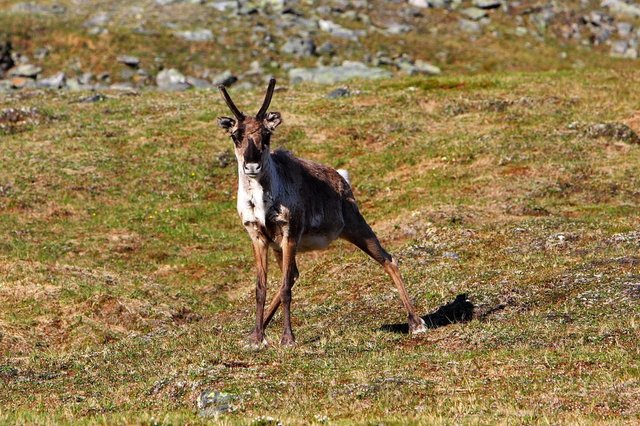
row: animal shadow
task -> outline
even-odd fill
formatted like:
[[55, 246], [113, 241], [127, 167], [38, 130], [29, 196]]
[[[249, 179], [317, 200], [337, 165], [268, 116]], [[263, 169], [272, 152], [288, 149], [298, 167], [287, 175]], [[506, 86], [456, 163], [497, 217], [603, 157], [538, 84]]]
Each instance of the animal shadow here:
[[[433, 329], [455, 323], [460, 323], [470, 321], [473, 317], [475, 305], [468, 299], [466, 293], [456, 295], [456, 298], [451, 302], [441, 306], [434, 312], [426, 315], [422, 317], [426, 324], [427, 328]], [[381, 331], [408, 334], [409, 328], [407, 323], [397, 323], [395, 324], [384, 324], [378, 329]]]

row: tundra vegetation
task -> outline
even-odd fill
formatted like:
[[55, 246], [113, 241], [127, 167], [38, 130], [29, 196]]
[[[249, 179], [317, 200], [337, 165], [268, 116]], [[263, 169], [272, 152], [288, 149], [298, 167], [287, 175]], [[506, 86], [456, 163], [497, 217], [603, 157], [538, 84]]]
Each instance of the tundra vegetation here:
[[[254, 324], [255, 271], [251, 245], [235, 210], [237, 177], [232, 143], [217, 127], [216, 116], [227, 114], [227, 107], [215, 90], [172, 92], [102, 90], [95, 102], [83, 102], [91, 92], [36, 90], [8, 91], [0, 97], [0, 423], [161, 424], [380, 424], [494, 424], [499, 423], [636, 424], [640, 416], [640, 153], [637, 133], [640, 129], [640, 71], [628, 60], [548, 42], [548, 55], [518, 49], [520, 38], [499, 41], [527, 60], [496, 72], [489, 63], [482, 73], [444, 67], [442, 77], [396, 76], [390, 79], [348, 82], [350, 96], [330, 100], [326, 94], [338, 86], [288, 85], [274, 96], [271, 109], [282, 113], [283, 122], [272, 137], [272, 145], [333, 167], [347, 169], [362, 212], [387, 249], [398, 259], [408, 291], [421, 315], [427, 316], [463, 294], [475, 308], [465, 321], [444, 325], [438, 321], [426, 333], [411, 337], [400, 330], [407, 317], [384, 270], [350, 244], [337, 241], [327, 251], [298, 255], [300, 274], [293, 291], [292, 310], [297, 346], [280, 347], [278, 326], [267, 329], [268, 348], [256, 351], [246, 348], [246, 338]], [[264, 89], [236, 91], [229, 89], [237, 104], [256, 111]], [[221, 392], [218, 408], [199, 410], [196, 403], [209, 393]], [[282, 277], [271, 259], [268, 298], [278, 289]], [[559, 60], [563, 50], [582, 55], [581, 66]], [[32, 18], [45, 28], [56, 23], [49, 18]], [[461, 53], [478, 45], [455, 42]]]

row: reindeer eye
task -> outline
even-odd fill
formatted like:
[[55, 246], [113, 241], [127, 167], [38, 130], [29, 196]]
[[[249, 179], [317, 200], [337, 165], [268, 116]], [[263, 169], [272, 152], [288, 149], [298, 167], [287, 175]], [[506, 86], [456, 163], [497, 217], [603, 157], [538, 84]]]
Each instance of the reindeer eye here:
[[241, 141], [242, 136], [240, 132], [237, 131], [233, 133], [232, 132], [231, 137], [235, 145], [238, 145]]

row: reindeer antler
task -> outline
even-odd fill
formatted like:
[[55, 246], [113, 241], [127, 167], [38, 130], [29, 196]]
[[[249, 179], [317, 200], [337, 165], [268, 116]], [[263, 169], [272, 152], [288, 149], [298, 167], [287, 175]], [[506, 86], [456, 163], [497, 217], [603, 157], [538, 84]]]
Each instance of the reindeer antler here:
[[276, 82], [275, 78], [271, 78], [269, 83], [263, 104], [256, 116], [256, 118], [260, 119], [264, 118], [264, 117], [271, 102]]
[[245, 117], [243, 113], [238, 109], [234, 103], [226, 90], [225, 86], [221, 84], [218, 87], [224, 98], [228, 106], [233, 113], [239, 122], [240, 121], [244, 120]]

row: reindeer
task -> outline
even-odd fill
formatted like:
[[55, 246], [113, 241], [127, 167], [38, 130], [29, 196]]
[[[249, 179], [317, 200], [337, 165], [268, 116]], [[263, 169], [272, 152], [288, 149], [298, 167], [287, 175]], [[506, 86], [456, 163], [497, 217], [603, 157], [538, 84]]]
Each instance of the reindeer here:
[[[255, 117], [247, 116], [237, 108], [222, 84], [219, 89], [235, 118], [218, 116], [218, 125], [227, 131], [234, 143], [238, 169], [237, 211], [251, 239], [257, 270], [255, 328], [250, 336], [250, 343], [258, 347], [267, 344], [264, 331], [282, 303], [284, 327], [281, 345], [295, 345], [295, 340], [291, 325], [291, 312], [292, 288], [299, 275], [295, 255], [306, 251], [324, 249], [335, 239], [342, 238], [355, 245], [380, 264], [396, 285], [402, 302], [407, 312], [410, 332], [414, 334], [426, 332], [425, 322], [417, 314], [408, 296], [396, 261], [381, 245], [377, 237], [361, 214], [346, 175], [324, 165], [298, 158], [286, 150], [270, 150], [271, 136], [282, 121], [280, 112], [267, 112], [273, 95], [276, 81], [271, 79], [262, 105]], [[282, 273], [282, 286], [265, 311], [269, 247], [272, 248]]]

